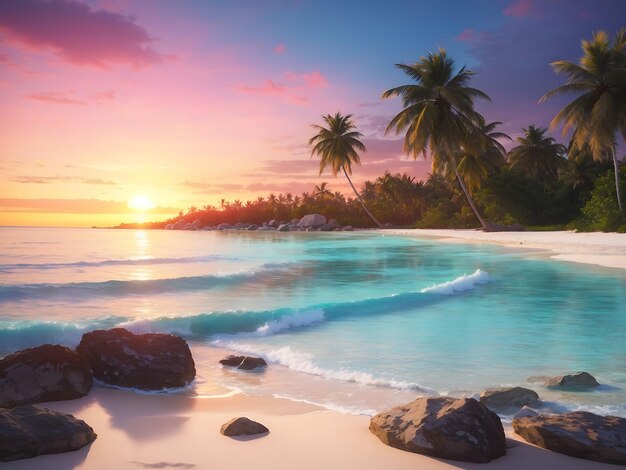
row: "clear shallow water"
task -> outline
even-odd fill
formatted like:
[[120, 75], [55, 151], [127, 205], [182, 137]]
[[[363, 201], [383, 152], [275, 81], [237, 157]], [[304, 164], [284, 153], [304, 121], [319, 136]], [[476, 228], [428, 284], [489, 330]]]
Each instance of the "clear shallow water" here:
[[[373, 233], [246, 233], [0, 228], [0, 355], [47, 342], [76, 345], [84, 331], [121, 325], [137, 332], [151, 331], [179, 333], [190, 341], [198, 367], [198, 383], [184, 392], [198, 395], [218, 393], [220, 386], [314, 402], [345, 411], [371, 412], [430, 393], [471, 396], [490, 386], [521, 385], [536, 389], [551, 409], [583, 409], [626, 416], [626, 274], [622, 271], [530, 258], [525, 254], [491, 246], [453, 244]], [[556, 392], [527, 381], [529, 376], [550, 375], [585, 369], [595, 375], [604, 386], [589, 393]], [[216, 363], [226, 349], [264, 355], [273, 365], [265, 373], [243, 374], [222, 369]]]

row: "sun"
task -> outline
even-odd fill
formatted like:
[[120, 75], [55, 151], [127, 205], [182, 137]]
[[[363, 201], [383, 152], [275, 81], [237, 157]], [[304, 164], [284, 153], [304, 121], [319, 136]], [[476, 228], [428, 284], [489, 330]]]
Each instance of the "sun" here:
[[147, 197], [142, 195], [138, 195], [133, 198], [128, 202], [128, 206], [132, 209], [142, 211], [146, 211], [151, 209], [155, 207], [154, 203]]

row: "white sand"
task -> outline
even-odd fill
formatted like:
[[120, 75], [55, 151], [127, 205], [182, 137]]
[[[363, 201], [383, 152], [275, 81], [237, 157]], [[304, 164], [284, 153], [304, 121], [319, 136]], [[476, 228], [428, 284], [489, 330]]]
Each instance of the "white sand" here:
[[528, 250], [537, 250], [537, 254], [546, 254], [553, 259], [615, 268], [626, 269], [626, 234], [593, 232], [589, 233], [577, 233], [572, 231], [522, 232], [500, 232], [488, 233], [476, 230], [422, 229], [389, 229], [381, 232], [396, 235], [436, 238], [446, 242], [461, 243], [487, 243]]
[[[235, 470], [251, 468], [260, 470], [379, 469], [488, 469], [492, 470], [553, 469], [574, 470], [615, 469], [615, 466], [572, 458], [527, 444], [509, 432], [511, 447], [506, 456], [486, 464], [473, 464], [435, 459], [394, 449], [383, 444], [368, 431], [369, 417], [347, 415], [281, 399], [240, 395], [210, 399], [190, 398], [182, 395], [148, 396], [125, 391], [96, 387], [88, 396], [78, 400], [41, 404], [46, 407], [73, 414], [93, 427], [99, 437], [89, 446], [71, 453], [42, 456], [0, 465], [4, 469], [53, 470], [76, 469], [206, 469]], [[223, 436], [218, 432], [222, 424], [236, 416], [245, 416], [263, 423], [271, 430], [269, 434], [258, 438], [239, 440]]]

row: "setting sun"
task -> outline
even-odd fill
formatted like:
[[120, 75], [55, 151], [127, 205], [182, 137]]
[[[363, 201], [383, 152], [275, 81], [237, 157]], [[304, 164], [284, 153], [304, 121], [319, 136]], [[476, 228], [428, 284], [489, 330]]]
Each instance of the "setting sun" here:
[[151, 209], [155, 207], [154, 203], [147, 197], [142, 195], [140, 195], [131, 199], [128, 203], [129, 208], [141, 211], [146, 211]]

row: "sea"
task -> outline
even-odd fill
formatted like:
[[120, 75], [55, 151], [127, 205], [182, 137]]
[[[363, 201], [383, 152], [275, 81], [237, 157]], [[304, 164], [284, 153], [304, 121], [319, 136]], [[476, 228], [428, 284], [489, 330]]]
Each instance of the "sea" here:
[[[315, 404], [345, 413], [371, 414], [422, 396], [478, 397], [482, 389], [520, 385], [538, 391], [544, 412], [583, 410], [626, 417], [626, 271], [552, 260], [543, 252], [480, 244], [444, 243], [436, 239], [394, 235], [378, 231], [315, 233], [135, 230], [4, 227], [0, 229], [0, 357], [21, 349], [48, 343], [76, 346], [85, 332], [121, 326], [136, 333], [156, 332], [178, 334], [187, 340], [196, 361], [197, 377], [188, 387], [158, 393], [180, 393], [201, 399], [239, 393], [279, 397]], [[585, 370], [596, 377], [602, 386], [586, 391], [561, 391], [543, 387], [542, 377]], [[221, 367], [218, 361], [228, 353], [264, 356], [270, 365], [265, 371], [243, 372]]]

